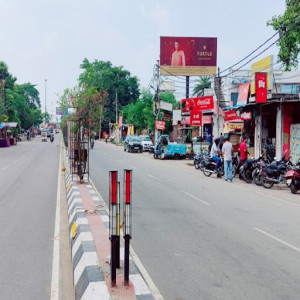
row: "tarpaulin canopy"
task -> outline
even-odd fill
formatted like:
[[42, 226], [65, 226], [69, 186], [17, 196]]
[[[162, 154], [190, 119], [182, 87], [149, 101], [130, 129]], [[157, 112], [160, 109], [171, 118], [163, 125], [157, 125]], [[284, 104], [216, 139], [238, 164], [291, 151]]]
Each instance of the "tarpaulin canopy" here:
[[8, 127], [7, 125], [2, 125], [1, 123], [0, 128], [0, 130], [4, 129]]
[[1, 129], [1, 126], [9, 127], [14, 128], [18, 127], [18, 123], [16, 122], [8, 122], [6, 123], [1, 123], [0, 126]]

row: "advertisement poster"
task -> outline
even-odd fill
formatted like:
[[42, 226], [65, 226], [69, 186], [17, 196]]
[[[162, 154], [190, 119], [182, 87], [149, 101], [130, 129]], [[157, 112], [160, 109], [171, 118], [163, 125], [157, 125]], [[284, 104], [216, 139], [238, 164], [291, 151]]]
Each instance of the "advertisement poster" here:
[[256, 103], [266, 103], [267, 101], [267, 73], [256, 73], [255, 79], [256, 93]]
[[165, 121], [156, 120], [155, 123], [155, 129], [160, 130], [164, 130], [165, 128]]
[[207, 96], [203, 97], [189, 98], [183, 99], [181, 100], [182, 106], [182, 112], [189, 112], [193, 110], [201, 111], [206, 110], [212, 110], [214, 109], [214, 105], [213, 96]]
[[192, 111], [190, 115], [190, 125], [193, 126], [202, 126], [202, 112], [200, 111]]
[[160, 37], [160, 71], [161, 75], [170, 76], [191, 76], [212, 75], [216, 74], [217, 56], [217, 38], [209, 37]]
[[239, 86], [239, 90], [237, 103], [238, 105], [243, 104], [247, 104], [249, 92], [250, 87], [250, 83], [244, 83], [246, 84], [242, 84]]
[[227, 110], [229, 111], [224, 111], [224, 120], [226, 121], [230, 121], [239, 119], [239, 118], [235, 110]]

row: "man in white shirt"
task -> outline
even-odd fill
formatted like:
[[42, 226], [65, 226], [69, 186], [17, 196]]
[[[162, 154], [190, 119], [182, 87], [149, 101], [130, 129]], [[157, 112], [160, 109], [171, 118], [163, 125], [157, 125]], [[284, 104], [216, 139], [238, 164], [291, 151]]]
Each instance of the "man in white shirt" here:
[[232, 145], [229, 141], [229, 137], [227, 137], [224, 139], [224, 143], [222, 147], [222, 151], [224, 159], [224, 165], [225, 181], [227, 182], [228, 178], [232, 183], [232, 153], [233, 149]]
[[216, 162], [215, 169], [215, 173], [216, 173], [219, 166], [221, 160], [218, 155], [219, 155], [219, 149], [218, 147], [219, 141], [218, 137], [217, 139], [215, 139], [211, 149], [210, 155], [212, 159]]

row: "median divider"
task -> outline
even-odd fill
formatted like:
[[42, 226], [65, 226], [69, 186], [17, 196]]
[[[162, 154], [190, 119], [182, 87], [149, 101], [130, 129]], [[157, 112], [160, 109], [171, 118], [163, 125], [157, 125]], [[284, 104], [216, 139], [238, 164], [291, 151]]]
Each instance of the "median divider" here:
[[[120, 266], [117, 270], [115, 286], [111, 284], [110, 271], [110, 261], [109, 218], [108, 210], [106, 204], [101, 196], [91, 183], [87, 182], [84, 177], [84, 182], [75, 181], [75, 176], [70, 175], [68, 163], [67, 154], [65, 151], [64, 165], [65, 173], [65, 182], [67, 193], [69, 228], [69, 235], [72, 255], [74, 288], [75, 292], [75, 299], [104, 299], [163, 299], [152, 282], [150, 282], [153, 292], [150, 289], [138, 267], [131, 255], [129, 262], [129, 283], [124, 282], [124, 242], [121, 237], [120, 260]], [[133, 256], [139, 261], [135, 254]]]

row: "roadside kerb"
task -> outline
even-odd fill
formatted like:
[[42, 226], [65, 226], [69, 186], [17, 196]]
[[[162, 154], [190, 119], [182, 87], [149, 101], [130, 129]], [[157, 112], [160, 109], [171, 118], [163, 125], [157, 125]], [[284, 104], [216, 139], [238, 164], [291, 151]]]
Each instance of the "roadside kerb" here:
[[[82, 183], [78, 186], [76, 182], [72, 181], [72, 176], [69, 171], [67, 157], [65, 154], [64, 164], [65, 170], [65, 181], [67, 192], [69, 227], [71, 246], [73, 267], [74, 279], [75, 299], [119, 299], [118, 294], [123, 299], [124, 295], [128, 299], [163, 299], [159, 293], [156, 293], [160, 296], [155, 298], [131, 256], [130, 259], [130, 283], [129, 287], [123, 286], [122, 279], [123, 281], [122, 269], [118, 270], [117, 279], [117, 284], [118, 288], [110, 288], [109, 269], [110, 253], [107, 254], [107, 249], [103, 248], [106, 242], [106, 248], [110, 246], [109, 238], [108, 234], [109, 230], [109, 218], [106, 204], [102, 198], [99, 198], [97, 193], [92, 185], [88, 183]], [[121, 266], [124, 266], [124, 245], [122, 238], [120, 253]], [[73, 239], [73, 224], [76, 224], [76, 234]], [[102, 236], [101, 242], [99, 243], [99, 236]], [[107, 235], [103, 239], [103, 234]]]

